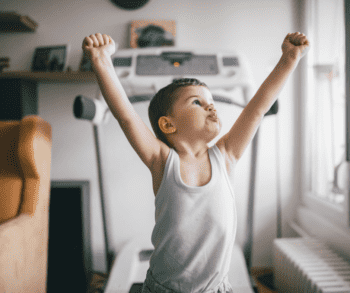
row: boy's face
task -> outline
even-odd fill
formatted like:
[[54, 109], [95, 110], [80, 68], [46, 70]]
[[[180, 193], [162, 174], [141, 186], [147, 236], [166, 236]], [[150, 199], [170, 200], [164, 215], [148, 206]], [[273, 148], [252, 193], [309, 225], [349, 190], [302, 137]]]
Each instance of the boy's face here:
[[215, 138], [220, 132], [222, 125], [216, 111], [215, 104], [211, 93], [205, 86], [186, 86], [178, 90], [178, 98], [175, 103], [173, 109], [173, 113], [169, 117], [173, 126], [176, 128], [175, 135], [180, 135], [191, 139], [199, 138], [204, 139], [209, 142]]

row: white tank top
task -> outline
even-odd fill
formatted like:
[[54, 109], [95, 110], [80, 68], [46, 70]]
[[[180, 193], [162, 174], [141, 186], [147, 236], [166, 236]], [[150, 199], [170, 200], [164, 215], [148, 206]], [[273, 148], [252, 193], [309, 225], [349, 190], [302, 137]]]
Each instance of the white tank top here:
[[166, 287], [177, 292], [199, 293], [212, 289], [219, 285], [229, 271], [231, 260], [231, 255], [237, 228], [237, 217], [234, 194], [228, 177], [224, 158], [217, 146], [213, 145], [208, 151], [212, 170], [212, 178], [205, 186], [189, 186], [183, 182], [180, 172], [180, 159], [175, 150], [171, 148], [166, 163], [164, 173], [155, 201], [155, 217], [156, 223], [152, 233], [151, 241], [155, 249], [150, 259], [150, 269], [153, 276], [156, 281]]

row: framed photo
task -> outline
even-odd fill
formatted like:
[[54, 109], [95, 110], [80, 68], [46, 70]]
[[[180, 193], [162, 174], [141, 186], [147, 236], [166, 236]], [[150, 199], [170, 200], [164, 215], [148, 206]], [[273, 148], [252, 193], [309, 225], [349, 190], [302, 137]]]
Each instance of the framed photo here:
[[34, 72], [61, 72], [66, 70], [67, 65], [68, 45], [62, 45], [60, 46], [44, 47], [40, 47], [36, 48], [33, 58], [31, 70]]
[[79, 67], [79, 71], [85, 72], [88, 71], [93, 71], [92, 68], [90, 60], [85, 54], [84, 51], [82, 57]]
[[131, 22], [130, 39], [130, 44], [131, 48], [157, 47], [166, 46], [175, 46], [176, 29], [176, 25], [175, 21], [171, 20], [136, 20]]

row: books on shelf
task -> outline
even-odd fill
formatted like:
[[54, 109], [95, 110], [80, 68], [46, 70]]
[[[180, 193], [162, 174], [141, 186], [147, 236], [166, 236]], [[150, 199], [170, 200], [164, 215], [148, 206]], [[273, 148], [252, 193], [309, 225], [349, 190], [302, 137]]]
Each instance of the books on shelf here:
[[38, 25], [38, 24], [27, 16], [22, 16], [19, 14], [15, 12], [1, 12], [0, 10], [0, 30], [1, 32], [14, 31], [34, 31]]
[[3, 68], [8, 68], [9, 66], [9, 64], [10, 58], [6, 57], [0, 57], [0, 72], [2, 72]]

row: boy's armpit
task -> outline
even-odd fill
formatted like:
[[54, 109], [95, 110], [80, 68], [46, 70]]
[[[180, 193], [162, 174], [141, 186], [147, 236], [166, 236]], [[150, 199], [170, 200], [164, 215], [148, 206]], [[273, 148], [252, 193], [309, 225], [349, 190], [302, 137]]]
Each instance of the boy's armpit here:
[[227, 172], [229, 176], [231, 175], [237, 163], [237, 161], [234, 157], [230, 157], [226, 151], [225, 146], [225, 140], [227, 136], [227, 134], [226, 133], [216, 144], [216, 145], [219, 149], [225, 161], [225, 164]]

